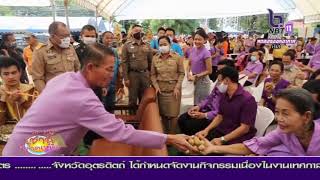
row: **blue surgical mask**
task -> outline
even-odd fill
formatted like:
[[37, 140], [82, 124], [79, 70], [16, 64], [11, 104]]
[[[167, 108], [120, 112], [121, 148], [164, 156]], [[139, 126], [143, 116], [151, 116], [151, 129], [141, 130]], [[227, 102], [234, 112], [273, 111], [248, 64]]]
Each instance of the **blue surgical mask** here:
[[250, 60], [251, 58], [251, 61], [255, 62], [257, 60], [256, 56], [251, 56]]

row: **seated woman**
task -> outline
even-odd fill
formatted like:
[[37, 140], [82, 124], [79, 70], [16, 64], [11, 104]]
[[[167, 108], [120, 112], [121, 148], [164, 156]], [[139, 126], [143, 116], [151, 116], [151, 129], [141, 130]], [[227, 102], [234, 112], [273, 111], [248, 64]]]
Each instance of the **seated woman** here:
[[263, 69], [263, 65], [260, 61], [263, 57], [261, 56], [263, 56], [262, 52], [258, 51], [255, 51], [251, 53], [250, 62], [249, 61], [244, 70], [245, 71], [240, 72], [240, 74], [246, 74], [244, 75], [248, 76], [248, 80], [245, 82], [244, 86], [249, 86], [255, 84], [256, 81], [260, 74], [262, 73]]
[[163, 36], [158, 39], [159, 49], [160, 53], [155, 55], [152, 60], [151, 73], [151, 78], [152, 84], [156, 90], [156, 94], [157, 94], [160, 113], [163, 121], [167, 121], [171, 123], [170, 129], [170, 133], [175, 133], [177, 122], [177, 118], [179, 114], [181, 98], [181, 92], [182, 82], [184, 78], [185, 73], [184, 72], [183, 59], [177, 54], [173, 52], [170, 52], [171, 46], [171, 42], [168, 36]]
[[246, 63], [247, 52], [246, 54], [245, 49], [244, 45], [243, 47], [242, 45], [239, 49], [240, 52], [239, 53], [237, 57], [236, 58], [236, 66], [239, 71], [243, 71], [245, 67]]
[[201, 152], [204, 154], [215, 153], [225, 154], [246, 155], [254, 154], [261, 155], [269, 155], [270, 149], [277, 146], [281, 146], [287, 149], [290, 156], [320, 156], [320, 145], [318, 142], [318, 138], [320, 135], [320, 121], [313, 121], [314, 105], [311, 94], [307, 90], [301, 89], [290, 89], [282, 91], [277, 97], [276, 110], [275, 116], [278, 121], [278, 128], [263, 137], [255, 137], [252, 139], [239, 144], [217, 146], [211, 143], [203, 137], [199, 137], [205, 141], [205, 150]]
[[282, 62], [280, 61], [273, 61], [270, 65], [269, 71], [270, 77], [265, 80], [265, 86], [263, 91], [262, 98], [260, 103], [265, 106], [267, 107], [274, 112], [275, 108], [275, 95], [281, 90], [286, 88], [290, 85], [289, 81], [283, 79], [282, 76], [284, 70], [284, 66]]
[[17, 61], [10, 57], [0, 57], [0, 75], [2, 79], [4, 84], [0, 88], [0, 141], [6, 141], [8, 135], [10, 135], [16, 123], [20, 120], [31, 105], [35, 98], [37, 93], [32, 85], [20, 83], [21, 69]]

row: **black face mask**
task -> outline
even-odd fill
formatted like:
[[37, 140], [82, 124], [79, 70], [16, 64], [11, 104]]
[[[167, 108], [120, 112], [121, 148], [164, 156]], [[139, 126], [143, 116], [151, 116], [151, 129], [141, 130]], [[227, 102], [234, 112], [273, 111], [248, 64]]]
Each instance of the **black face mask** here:
[[138, 33], [133, 34], [133, 37], [138, 40], [140, 40], [142, 38], [143, 34], [140, 32], [136, 32]]

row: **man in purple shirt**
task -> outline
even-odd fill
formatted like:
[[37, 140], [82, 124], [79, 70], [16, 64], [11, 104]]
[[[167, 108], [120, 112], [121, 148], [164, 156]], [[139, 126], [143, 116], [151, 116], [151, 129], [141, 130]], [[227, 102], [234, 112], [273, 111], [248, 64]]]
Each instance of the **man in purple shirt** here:
[[84, 67], [83, 65], [81, 72], [75, 73], [71, 72], [60, 75], [49, 81], [44, 90], [21, 120], [16, 126], [7, 143], [3, 151], [3, 156], [58, 155], [71, 155], [85, 134], [90, 129], [112, 142], [118, 142], [150, 148], [161, 148], [166, 144], [171, 144], [184, 151], [193, 147], [189, 145], [186, 140], [187, 136], [181, 135], [167, 135], [155, 132], [139, 130], [135, 130], [131, 125], [125, 125], [122, 120], [116, 119], [114, 115], [107, 112], [102, 104], [91, 88], [98, 87], [107, 87], [111, 80], [113, 75], [114, 57], [113, 51], [100, 44], [88, 45], [87, 53], [83, 58]]
[[[218, 79], [217, 77], [217, 82], [215, 87], [212, 91], [209, 96], [197, 105], [189, 109], [188, 112], [182, 114], [178, 119], [179, 127], [182, 133], [188, 135], [193, 135], [199, 131], [202, 130], [209, 125], [218, 113], [219, 107], [219, 102], [223, 94], [221, 93], [217, 87], [222, 79], [220, 75]], [[217, 66], [218, 70], [219, 70], [227, 66], [232, 67], [234, 67], [234, 62], [231, 60], [223, 60], [219, 62]]]
[[244, 90], [242, 86], [238, 84], [238, 80], [239, 76], [238, 72], [233, 68], [229, 67], [225, 67], [218, 72], [222, 77], [222, 83], [218, 87], [219, 91], [224, 93], [221, 98], [219, 110], [218, 114], [208, 127], [201, 131], [196, 134], [206, 137], [210, 133], [209, 140], [211, 137], [215, 138], [211, 141], [217, 145], [238, 143], [250, 139], [255, 136], [256, 130], [254, 126], [256, 117], [257, 109], [257, 104], [254, 98], [251, 94]]

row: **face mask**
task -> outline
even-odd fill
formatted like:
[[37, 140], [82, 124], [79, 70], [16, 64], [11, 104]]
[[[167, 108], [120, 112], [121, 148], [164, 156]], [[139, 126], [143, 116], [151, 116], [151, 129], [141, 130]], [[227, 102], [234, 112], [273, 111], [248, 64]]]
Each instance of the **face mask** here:
[[173, 42], [173, 37], [169, 36], [170, 41]]
[[61, 40], [61, 44], [60, 42], [59, 47], [64, 48], [64, 49], [69, 47], [70, 45], [70, 37], [67, 37], [59, 40]]
[[90, 37], [83, 37], [82, 39], [84, 44], [89, 45], [96, 43], [96, 38]]
[[159, 49], [160, 52], [163, 53], [168, 53], [170, 51], [170, 47], [168, 46], [160, 46]]
[[292, 64], [288, 65], [284, 65], [284, 69], [287, 70], [291, 69], [293, 66]]
[[138, 40], [140, 40], [142, 37], [142, 33], [140, 32], [136, 32], [138, 33], [133, 34], [133, 37]]
[[219, 84], [217, 88], [218, 88], [218, 90], [222, 93], [226, 93], [228, 88], [228, 85], [226, 85], [222, 83], [220, 84]]
[[250, 60], [251, 58], [251, 61], [255, 62], [257, 60], [256, 56], [251, 56]]

